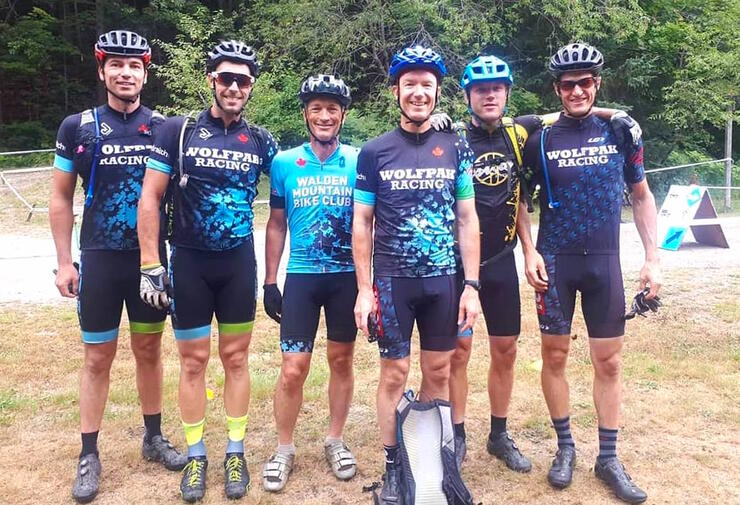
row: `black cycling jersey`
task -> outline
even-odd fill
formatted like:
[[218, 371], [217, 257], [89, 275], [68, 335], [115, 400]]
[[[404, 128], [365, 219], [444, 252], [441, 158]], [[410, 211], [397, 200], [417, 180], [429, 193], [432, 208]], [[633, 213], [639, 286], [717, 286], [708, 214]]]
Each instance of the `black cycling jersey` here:
[[469, 172], [473, 155], [466, 141], [454, 133], [436, 131], [432, 129], [420, 134], [410, 133], [398, 128], [366, 143], [359, 154], [354, 198], [358, 203], [375, 206], [374, 269], [376, 275], [395, 277], [426, 277], [455, 274], [456, 268], [453, 228], [455, 218], [454, 205], [457, 200], [473, 198], [473, 188]]
[[[100, 141], [93, 183], [91, 203], [84, 208], [79, 247], [84, 250], [126, 250], [139, 249], [136, 229], [137, 209], [145, 168], [152, 144], [152, 134], [165, 120], [163, 116], [143, 106], [130, 113], [124, 114], [104, 105], [96, 108]], [[93, 109], [66, 117], [58, 130], [54, 167], [62, 171], [79, 175], [82, 181], [82, 187], [87, 193], [91, 179], [91, 170], [96, 149], [95, 141], [96, 131]]]
[[[516, 157], [504, 127], [500, 127], [490, 132], [469, 122], [465, 126], [466, 138], [475, 155], [472, 167], [472, 177], [474, 186], [476, 210], [480, 221], [481, 239], [481, 261], [493, 257], [514, 241], [516, 234], [516, 226], [520, 197], [520, 179], [512, 176], [515, 169]], [[516, 134], [521, 141], [520, 150], [530, 134], [540, 127], [541, 123], [537, 115], [520, 116], [515, 119]]]
[[[616, 144], [616, 137], [609, 123], [593, 115], [580, 119], [570, 118], [562, 114], [551, 128], [541, 129], [530, 136], [525, 145], [525, 164], [534, 170], [536, 182], [541, 185], [540, 200], [541, 215], [537, 244], [537, 249], [543, 254], [617, 254], [619, 250], [619, 231], [622, 203], [623, 182], [634, 184], [644, 180], [643, 153], [642, 141], [635, 147], [630, 141], [621, 146]], [[544, 150], [547, 172], [543, 171], [540, 148], [543, 131], [545, 135]], [[550, 200], [554, 203], [551, 209]]]
[[[235, 248], [249, 239], [253, 231], [253, 215], [252, 204], [257, 195], [257, 186], [261, 172], [268, 172], [273, 158], [279, 149], [270, 132], [262, 128], [249, 125], [243, 119], [226, 127], [221, 119], [213, 117], [208, 109], [199, 115], [183, 147], [184, 152], [183, 161], [184, 171], [188, 178], [185, 187], [173, 185], [174, 213], [174, 223], [171, 243], [178, 246], [204, 250], [225, 250]], [[179, 139], [185, 117], [174, 117], [167, 119], [156, 136], [147, 168], [170, 174], [179, 175]]]

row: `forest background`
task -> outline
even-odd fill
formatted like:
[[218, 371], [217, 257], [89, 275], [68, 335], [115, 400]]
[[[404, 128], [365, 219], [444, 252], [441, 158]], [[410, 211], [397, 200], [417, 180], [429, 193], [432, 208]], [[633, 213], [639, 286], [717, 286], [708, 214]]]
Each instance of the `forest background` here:
[[[269, 128], [285, 148], [299, 144], [306, 136], [296, 94], [301, 80], [310, 73], [338, 73], [352, 88], [353, 102], [342, 136], [357, 146], [397, 124], [398, 110], [388, 88], [387, 69], [394, 52], [413, 41], [432, 46], [443, 54], [451, 77], [444, 80], [440, 109], [459, 119], [466, 114], [458, 81], [465, 64], [478, 54], [494, 54], [509, 62], [515, 77], [508, 110], [512, 115], [559, 110], [545, 63], [555, 49], [570, 41], [586, 41], [603, 51], [606, 63], [598, 104], [624, 109], [639, 121], [644, 131], [646, 169], [724, 157], [724, 130], [729, 117], [737, 125], [740, 119], [736, 105], [740, 89], [740, 0], [499, 0], [477, 1], [284, 0], [148, 1], [67, 0], [45, 1], [4, 0], [0, 12], [0, 151], [52, 147], [59, 122], [67, 115], [103, 102], [106, 97], [97, 77], [92, 48], [98, 34], [118, 27], [136, 31], [149, 39], [153, 47], [153, 62], [142, 103], [170, 115], [201, 109], [211, 96], [204, 79], [204, 54], [221, 38], [241, 39], [256, 47], [262, 70], [248, 106], [248, 120]], [[694, 170], [653, 174], [650, 184], [659, 195], [671, 184], [691, 176]], [[724, 165], [716, 164], [701, 168], [701, 184], [724, 185]], [[2, 166], [30, 166], [32, 157], [3, 157]], [[732, 159], [737, 159], [740, 142], [735, 142]], [[740, 170], [735, 166], [732, 180], [740, 180]]]

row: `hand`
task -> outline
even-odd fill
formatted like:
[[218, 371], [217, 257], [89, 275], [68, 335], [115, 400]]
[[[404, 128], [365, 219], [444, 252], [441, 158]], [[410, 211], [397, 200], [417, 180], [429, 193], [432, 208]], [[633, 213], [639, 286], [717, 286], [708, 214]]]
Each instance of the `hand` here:
[[158, 264], [145, 265], [141, 267], [140, 288], [140, 296], [143, 301], [156, 309], [160, 310], [164, 309], [170, 305], [170, 285], [166, 270], [162, 265]]
[[533, 251], [525, 255], [525, 273], [529, 284], [538, 292], [543, 292], [547, 290], [549, 281], [544, 260], [539, 252]]
[[430, 118], [432, 128], [437, 131], [451, 131], [452, 129], [453, 122], [450, 116], [443, 112], [433, 114]]
[[60, 265], [58, 269], [53, 272], [56, 273], [55, 284], [60, 293], [64, 297], [74, 298], [78, 295], [79, 275], [77, 262], [72, 264]]
[[633, 118], [623, 111], [619, 111], [612, 115], [610, 122], [618, 141], [619, 145], [624, 145], [626, 138], [626, 133], [629, 133], [634, 146], [638, 146], [642, 136], [642, 131], [640, 125]]
[[281, 323], [282, 303], [282, 296], [278, 287], [277, 284], [267, 284], [263, 286], [264, 292], [263, 302], [265, 311], [268, 315], [271, 318], [279, 324]]
[[361, 289], [358, 293], [354, 309], [355, 321], [356, 325], [366, 336], [370, 334], [367, 325], [368, 317], [371, 312], [377, 312], [377, 306], [375, 297], [371, 289]]
[[645, 297], [648, 300], [655, 298], [661, 287], [661, 279], [659, 262], [655, 260], [645, 262], [640, 272], [639, 289], [641, 292], [647, 287], [649, 287], [649, 291]]
[[466, 286], [464, 289], [459, 302], [459, 309], [457, 321], [458, 330], [458, 334], [464, 334], [468, 329], [472, 329], [476, 321], [481, 309], [478, 293], [472, 286]]

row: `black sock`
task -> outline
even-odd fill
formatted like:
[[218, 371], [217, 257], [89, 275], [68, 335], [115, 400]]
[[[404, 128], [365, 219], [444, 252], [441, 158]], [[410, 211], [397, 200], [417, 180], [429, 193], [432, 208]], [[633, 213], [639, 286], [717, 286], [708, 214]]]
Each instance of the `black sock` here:
[[82, 458], [87, 455], [92, 454], [98, 455], [97, 442], [99, 431], [87, 433], [81, 433], [82, 449], [79, 457]]
[[460, 437], [464, 440], [466, 439], [466, 434], [464, 424], [464, 422], [461, 422], [461, 423], [453, 425], [454, 431], [455, 436]]
[[491, 415], [491, 435], [498, 435], [507, 431], [507, 417], [498, 417]]
[[386, 472], [394, 467], [400, 445], [391, 446], [387, 446], [383, 446], [386, 462]]
[[161, 413], [148, 415], [144, 414], [144, 422], [146, 430], [146, 436], [147, 441], [151, 441], [152, 437], [159, 435], [161, 436]]

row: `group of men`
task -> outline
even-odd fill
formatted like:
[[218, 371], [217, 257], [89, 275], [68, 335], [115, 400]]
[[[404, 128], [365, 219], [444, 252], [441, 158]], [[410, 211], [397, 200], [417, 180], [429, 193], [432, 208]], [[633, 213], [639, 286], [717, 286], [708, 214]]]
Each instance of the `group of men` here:
[[[310, 140], [282, 153], [268, 131], [247, 123], [242, 113], [260, 71], [254, 49], [240, 41], [220, 41], [207, 56], [206, 76], [213, 104], [195, 117], [162, 117], [139, 103], [152, 52], [145, 38], [120, 29], [101, 35], [95, 45], [98, 73], [107, 91], [107, 104], [66, 118], [59, 129], [50, 213], [59, 266], [55, 283], [63, 296], [77, 297], [85, 358], [80, 381], [81, 451], [72, 493], [78, 502], [90, 502], [98, 492], [101, 469], [97, 446], [124, 300], [127, 308], [145, 431], [141, 455], [182, 473], [180, 489], [184, 501], [195, 502], [205, 496], [208, 461], [203, 437], [206, 406], [205, 375], [210, 353], [210, 326], [214, 313], [218, 322], [218, 347], [225, 374], [223, 398], [226, 414], [225, 496], [244, 497], [251, 483], [243, 451], [249, 399], [248, 349], [256, 310], [257, 284], [252, 207], [261, 173], [270, 175], [270, 214], [266, 229], [264, 311], [279, 324], [282, 361], [273, 403], [278, 442], [261, 475], [265, 491], [282, 491], [293, 469], [296, 451], [293, 439], [322, 307], [326, 318], [330, 421], [324, 445], [325, 458], [338, 480], [353, 478], [358, 463], [342, 437], [353, 394], [353, 356], [357, 328], [377, 339], [381, 358], [376, 408], [386, 464], [380, 502], [399, 505], [399, 447], [395, 410], [407, 383], [414, 322], [420, 335], [421, 397], [452, 402], [457, 462], [461, 467], [466, 447], [464, 423], [472, 329], [482, 308], [488, 330], [491, 359], [488, 379], [491, 419], [487, 450], [514, 471], [529, 472], [532, 466], [506, 430], [520, 320], [519, 290], [513, 250], [518, 234], [524, 252], [527, 281], [534, 287], [542, 338], [542, 387], [559, 443], [547, 480], [558, 489], [569, 486], [575, 466], [575, 445], [570, 432], [568, 392], [565, 370], [576, 291], [581, 291], [595, 376], [594, 391], [601, 445], [594, 472], [624, 501], [637, 504], [647, 499], [616, 458], [624, 318], [624, 293], [618, 255], [622, 184], [630, 184], [636, 224], [647, 255], [639, 280], [653, 298], [661, 286], [655, 238], [655, 204], [644, 177], [639, 127], [626, 115], [593, 110], [604, 57], [586, 43], [565, 45], [549, 61], [563, 112], [544, 123], [535, 115], [512, 119], [504, 116], [513, 80], [508, 64], [493, 56], [480, 56], [467, 65], [461, 81], [471, 120], [454, 128], [434, 127], [432, 118], [447, 70], [439, 53], [417, 45], [397, 52], [388, 73], [401, 116], [399, 127], [366, 143], [360, 151], [338, 141], [352, 93], [336, 75], [318, 74], [305, 79], [298, 94]], [[180, 454], [161, 433], [162, 380], [161, 337], [167, 312], [171, 315], [180, 361], [179, 405], [188, 454]], [[528, 166], [543, 189], [537, 248], [532, 242], [523, 175]], [[79, 273], [72, 262], [73, 195], [78, 174], [85, 192]], [[290, 250], [283, 292], [278, 285], [278, 268], [289, 230]]]

